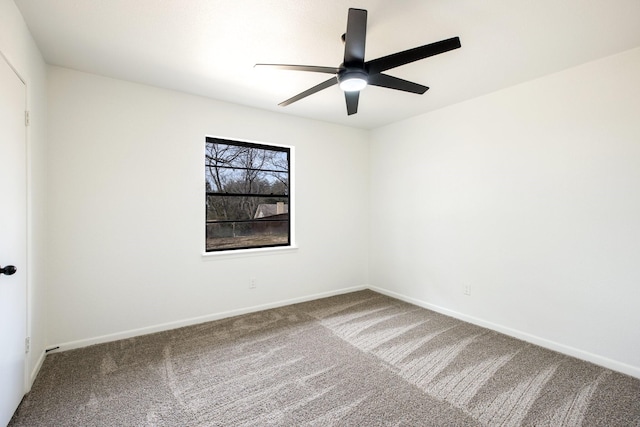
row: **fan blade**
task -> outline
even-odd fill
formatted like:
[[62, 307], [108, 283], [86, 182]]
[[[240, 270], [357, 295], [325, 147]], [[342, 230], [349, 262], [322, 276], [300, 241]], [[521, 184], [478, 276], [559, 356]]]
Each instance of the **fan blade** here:
[[347, 111], [348, 115], [356, 114], [357, 113], [359, 97], [359, 91], [354, 91], [352, 92], [344, 92], [347, 107]]
[[367, 69], [370, 74], [376, 74], [403, 65], [455, 49], [460, 48], [461, 44], [458, 37], [452, 38], [411, 49], [369, 61], [365, 64]]
[[345, 35], [344, 66], [362, 66], [364, 63], [366, 34], [367, 14], [366, 10], [350, 8], [348, 12], [348, 16], [347, 29]]
[[275, 69], [288, 70], [304, 71], [324, 73], [333, 74], [337, 74], [339, 71], [339, 69], [335, 67], [311, 66], [303, 65], [275, 64], [255, 64], [254, 68], [255, 67], [267, 67]]
[[425, 86], [385, 74], [379, 73], [380, 74], [369, 75], [368, 84], [370, 85], [388, 88], [418, 94], [424, 94], [429, 88]]
[[278, 105], [283, 107], [291, 104], [313, 94], [322, 90], [330, 87], [337, 84], [338, 82], [336, 77], [332, 77], [332, 78], [313, 87], [293, 97], [282, 102]]

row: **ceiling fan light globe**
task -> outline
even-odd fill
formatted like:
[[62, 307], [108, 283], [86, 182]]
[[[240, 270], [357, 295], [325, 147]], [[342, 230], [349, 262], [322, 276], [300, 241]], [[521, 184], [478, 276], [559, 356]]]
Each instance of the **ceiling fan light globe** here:
[[339, 73], [338, 76], [339, 85], [340, 89], [346, 92], [352, 92], [359, 91], [363, 89], [367, 86], [368, 82], [368, 74], [365, 70], [359, 69], [347, 68]]
[[346, 92], [350, 92], [359, 91], [363, 89], [367, 86], [368, 82], [365, 78], [357, 77], [351, 77], [353, 78], [348, 78], [341, 81], [339, 85], [340, 89]]

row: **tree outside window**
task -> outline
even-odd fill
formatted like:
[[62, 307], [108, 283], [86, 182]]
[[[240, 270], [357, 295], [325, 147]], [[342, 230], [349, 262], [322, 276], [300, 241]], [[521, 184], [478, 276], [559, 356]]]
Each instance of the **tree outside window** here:
[[290, 148], [207, 137], [205, 157], [206, 213], [206, 252], [239, 249], [285, 246], [291, 245], [290, 214]]

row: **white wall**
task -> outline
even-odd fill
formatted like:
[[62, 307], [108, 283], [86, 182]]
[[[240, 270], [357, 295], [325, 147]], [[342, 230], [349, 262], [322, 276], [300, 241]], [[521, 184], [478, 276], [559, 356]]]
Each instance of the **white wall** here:
[[[640, 156], [640, 48], [373, 131], [371, 182], [372, 200], [370, 277], [372, 285], [432, 307], [640, 377]], [[471, 296], [463, 295], [464, 285], [470, 285]]]
[[[69, 347], [151, 330], [159, 325], [320, 294], [336, 292], [368, 284], [368, 132], [243, 107], [204, 98], [55, 67], [49, 67], [49, 115], [50, 119], [48, 268], [49, 274], [49, 343]], [[204, 135], [211, 135], [293, 146], [295, 150], [295, 203], [297, 250], [267, 255], [234, 257], [204, 257]], [[257, 277], [257, 289], [249, 290], [249, 279]]]
[[31, 125], [27, 130], [28, 170], [28, 289], [28, 316], [27, 323], [28, 333], [31, 337], [31, 351], [27, 358], [28, 381], [32, 382], [43, 359], [46, 342], [45, 329], [45, 319], [46, 303], [45, 299], [44, 242], [44, 232], [46, 224], [45, 208], [46, 158], [46, 67], [42, 57], [31, 36], [22, 16], [12, 0], [0, 0], [0, 50], [27, 83], [27, 106], [31, 114]]

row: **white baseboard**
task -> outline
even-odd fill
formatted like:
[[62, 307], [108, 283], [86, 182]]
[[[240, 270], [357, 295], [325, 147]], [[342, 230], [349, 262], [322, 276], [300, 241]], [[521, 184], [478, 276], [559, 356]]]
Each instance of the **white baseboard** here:
[[635, 377], [640, 379], [640, 368], [601, 356], [527, 333], [471, 316], [429, 303], [391, 291], [385, 289], [374, 287], [368, 287], [373, 291], [440, 313], [463, 321], [493, 330], [518, 339], [573, 357], [625, 374]]
[[28, 393], [30, 391], [33, 384], [44, 362], [46, 356], [46, 352], [42, 351], [37, 361], [35, 366], [29, 374], [27, 380], [26, 378], [27, 383], [25, 389], [25, 393]]
[[92, 345], [115, 341], [153, 333], [165, 331], [207, 322], [265, 310], [284, 306], [328, 297], [362, 290], [367, 289], [367, 285], [352, 287], [290, 299], [254, 306], [212, 314], [136, 329], [74, 341], [49, 345], [50, 353], [58, 352], [85, 347]]

